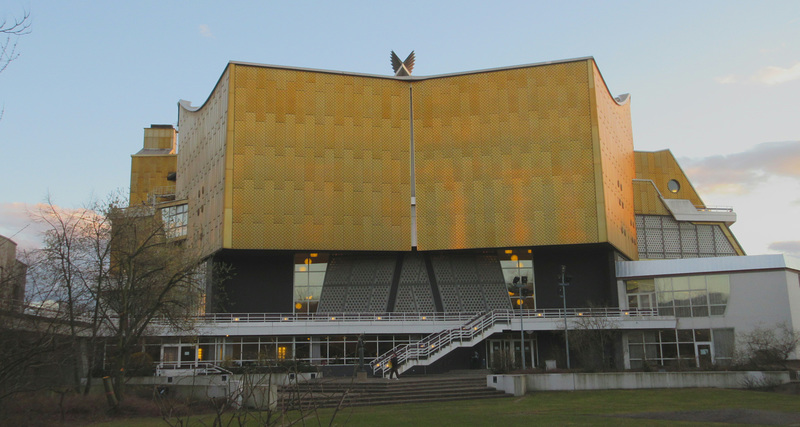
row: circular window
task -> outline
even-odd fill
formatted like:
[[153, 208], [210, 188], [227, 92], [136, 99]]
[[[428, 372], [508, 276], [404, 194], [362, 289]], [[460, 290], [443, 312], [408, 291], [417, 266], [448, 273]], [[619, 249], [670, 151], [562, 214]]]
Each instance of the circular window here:
[[680, 189], [680, 185], [678, 181], [677, 181], [673, 179], [668, 182], [668, 190], [673, 193], [677, 193]]

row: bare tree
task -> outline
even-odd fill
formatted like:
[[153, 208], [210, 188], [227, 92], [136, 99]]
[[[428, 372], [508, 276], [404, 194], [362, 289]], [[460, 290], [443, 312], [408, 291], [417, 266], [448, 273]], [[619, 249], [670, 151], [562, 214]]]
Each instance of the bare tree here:
[[[31, 20], [29, 11], [24, 11], [21, 18], [13, 18], [13, 20], [9, 20], [5, 18], [0, 22], [0, 74], [15, 60], [19, 57], [19, 53], [17, 49], [19, 38], [30, 33]], [[4, 109], [0, 109], [0, 119], [2, 119]]]
[[142, 338], [153, 327], [191, 329], [191, 315], [198, 314], [205, 277], [204, 261], [184, 241], [171, 239], [167, 235], [159, 214], [153, 207], [144, 206], [121, 209], [110, 206], [106, 214], [112, 224], [109, 243], [110, 251], [110, 263], [105, 284], [98, 298], [108, 309], [105, 325], [111, 338], [111, 358], [115, 392], [121, 401], [124, 394], [125, 373]]
[[584, 369], [593, 370], [605, 370], [614, 368], [614, 344], [620, 335], [619, 324], [615, 318], [598, 316], [581, 316], [572, 321], [570, 325], [570, 346]]
[[[32, 305], [23, 300], [0, 300], [0, 414], [5, 402], [16, 394], [44, 389], [57, 390], [63, 389], [65, 384], [72, 384], [67, 378], [70, 349], [67, 330], [67, 324], [60, 319], [59, 312], [44, 304]], [[25, 269], [19, 269], [12, 274], [6, 274], [0, 277], [0, 287], [9, 285], [8, 281], [16, 282], [22, 279]], [[27, 253], [23, 253], [22, 258], [27, 266], [35, 265], [36, 258]]]
[[39, 292], [38, 300], [58, 300], [60, 315], [68, 326], [72, 347], [72, 358], [74, 362], [73, 377], [75, 392], [80, 391], [82, 374], [87, 378], [82, 392], [88, 394], [91, 387], [91, 373], [96, 364], [95, 356], [99, 330], [106, 313], [99, 296], [107, 280], [109, 264], [109, 241], [110, 225], [106, 217], [97, 213], [99, 204], [95, 203], [86, 208], [74, 210], [65, 210], [57, 207], [48, 196], [47, 201], [33, 216], [35, 221], [48, 225], [44, 235], [44, 247], [36, 253], [36, 262], [32, 264], [30, 276], [33, 288]]
[[[45, 291], [42, 299], [57, 300], [61, 314], [69, 327], [75, 359], [88, 366], [85, 393], [89, 391], [91, 370], [99, 363], [95, 359], [96, 349], [102, 339], [107, 345], [107, 360], [110, 364], [116, 397], [122, 401], [126, 376], [132, 362], [131, 356], [141, 350], [140, 343], [144, 336], [155, 327], [188, 329], [192, 314], [198, 314], [204, 281], [204, 261], [181, 240], [168, 237], [158, 209], [146, 206], [121, 209], [119, 199], [112, 198], [109, 202], [92, 204], [90, 209], [67, 211], [57, 208], [51, 201], [36, 215], [38, 220], [49, 225], [44, 238], [45, 246], [39, 253], [40, 261], [34, 269], [35, 287]], [[80, 388], [81, 376], [76, 373], [74, 379], [75, 389]]]
[[787, 362], [800, 345], [800, 333], [792, 329], [785, 321], [770, 327], [758, 326], [750, 331], [738, 335], [737, 342], [738, 357], [741, 363], [748, 364], [757, 368], [769, 368], [778, 366], [788, 370]]

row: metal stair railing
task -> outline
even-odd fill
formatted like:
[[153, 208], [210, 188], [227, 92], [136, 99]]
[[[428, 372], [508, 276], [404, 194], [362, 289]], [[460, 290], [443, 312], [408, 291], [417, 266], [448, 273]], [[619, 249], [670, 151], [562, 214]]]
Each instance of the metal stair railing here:
[[483, 339], [489, 330], [498, 325], [510, 325], [514, 320], [527, 319], [548, 319], [569, 317], [573, 318], [590, 317], [649, 317], [658, 316], [658, 309], [580, 308], [568, 308], [566, 311], [562, 309], [528, 310], [496, 310], [480, 313], [466, 322], [462, 326], [433, 333], [414, 343], [399, 345], [373, 360], [370, 364], [375, 375], [379, 373], [383, 376], [391, 369], [389, 365], [392, 354], [397, 354], [398, 363], [402, 366], [397, 371], [402, 372], [418, 364], [422, 361], [431, 362], [431, 358], [446, 350], [457, 344], [456, 347], [472, 344], [478, 339]]
[[431, 334], [421, 340], [414, 343], [399, 345], [380, 356], [370, 363], [374, 374], [380, 372], [383, 376], [390, 368], [389, 364], [392, 354], [397, 354], [398, 363], [403, 367], [403, 371], [417, 364], [409, 362], [427, 360], [456, 343], [460, 346], [474, 342], [477, 337], [483, 337], [486, 331], [499, 324], [508, 324], [513, 317], [513, 310], [495, 310], [488, 312], [480, 313], [466, 322], [462, 326], [445, 330]]

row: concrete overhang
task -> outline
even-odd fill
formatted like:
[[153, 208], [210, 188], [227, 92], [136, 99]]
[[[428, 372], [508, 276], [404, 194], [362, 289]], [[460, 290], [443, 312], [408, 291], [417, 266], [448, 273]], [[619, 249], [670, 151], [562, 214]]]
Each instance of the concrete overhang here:
[[783, 254], [775, 254], [771, 255], [739, 256], [697, 258], [658, 260], [630, 261], [616, 261], [616, 270], [618, 279], [666, 276], [730, 273], [746, 271], [786, 269], [800, 271], [800, 258]]
[[676, 221], [695, 222], [722, 222], [729, 226], [736, 222], [737, 217], [732, 208], [715, 208], [711, 207], [697, 208], [693, 205], [691, 201], [683, 199], [670, 199], [662, 198], [662, 200], [675, 219]]

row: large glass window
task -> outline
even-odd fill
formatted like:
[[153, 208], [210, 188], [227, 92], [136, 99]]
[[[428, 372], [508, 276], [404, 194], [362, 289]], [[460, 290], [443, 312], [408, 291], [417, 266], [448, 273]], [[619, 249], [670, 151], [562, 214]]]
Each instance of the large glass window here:
[[169, 238], [185, 237], [187, 235], [188, 213], [188, 205], [186, 204], [166, 207], [161, 209], [162, 222], [164, 223], [166, 235]]
[[626, 281], [626, 285], [629, 308], [652, 308], [657, 307], [659, 315], [665, 316], [688, 317], [724, 316], [730, 293], [730, 283], [728, 275], [698, 275], [696, 276], [664, 277], [652, 279], [639, 279]]
[[682, 330], [666, 329], [653, 331], [635, 331], [627, 334], [630, 365], [632, 369], [661, 366], [674, 367], [701, 367], [713, 363], [725, 364], [730, 363], [733, 341], [733, 335], [732, 330], [715, 329], [693, 329]]
[[528, 249], [506, 249], [499, 251], [499, 257], [508, 293], [514, 308], [535, 309], [536, 305], [535, 299], [532, 250]]
[[315, 313], [318, 307], [328, 261], [328, 255], [324, 253], [296, 253], [294, 260], [294, 313]]

